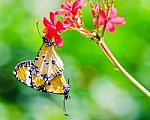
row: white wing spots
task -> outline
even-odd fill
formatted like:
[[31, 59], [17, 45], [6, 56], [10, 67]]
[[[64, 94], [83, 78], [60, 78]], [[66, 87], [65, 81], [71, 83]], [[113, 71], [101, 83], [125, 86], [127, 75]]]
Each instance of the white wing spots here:
[[30, 70], [31, 67], [27, 67], [27, 70]]
[[26, 84], [29, 86], [31, 86], [31, 82], [30, 73], [27, 69], [26, 74]]
[[17, 74], [16, 71], [13, 71], [13, 74], [16, 75]]

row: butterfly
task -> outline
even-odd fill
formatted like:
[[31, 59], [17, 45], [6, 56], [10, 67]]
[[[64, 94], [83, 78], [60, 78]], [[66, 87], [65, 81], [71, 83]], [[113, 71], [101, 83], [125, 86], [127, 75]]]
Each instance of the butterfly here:
[[70, 88], [69, 83], [66, 83], [63, 72], [64, 71], [64, 67], [63, 63], [61, 59], [56, 52], [54, 47], [54, 43], [53, 42], [48, 40], [44, 37], [42, 37], [43, 41], [43, 43], [38, 52], [37, 57], [33, 60], [23, 61], [16, 65], [16, 66], [13, 72], [16, 78], [26, 85], [31, 87], [36, 90], [39, 91], [55, 94], [60, 94], [64, 95], [64, 100], [66, 100], [70, 97], [69, 94]]

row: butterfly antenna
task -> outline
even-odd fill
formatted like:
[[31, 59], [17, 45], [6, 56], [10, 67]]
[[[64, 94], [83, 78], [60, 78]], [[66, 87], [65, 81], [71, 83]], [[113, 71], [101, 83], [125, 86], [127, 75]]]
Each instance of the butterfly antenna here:
[[39, 30], [39, 22], [36, 23], [38, 34], [39, 32], [39, 36], [42, 37], [42, 36]]
[[69, 116], [70, 115], [66, 113], [66, 100], [64, 96], [63, 104], [63, 108], [64, 114], [65, 116]]

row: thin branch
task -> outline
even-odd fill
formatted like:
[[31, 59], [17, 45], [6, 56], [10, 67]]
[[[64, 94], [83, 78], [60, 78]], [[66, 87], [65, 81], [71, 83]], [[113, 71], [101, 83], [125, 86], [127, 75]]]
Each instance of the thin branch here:
[[92, 36], [90, 38], [97, 43], [98, 46], [100, 47], [107, 57], [119, 71], [123, 74], [136, 86], [146, 95], [150, 98], [150, 92], [145, 88], [134, 78], [125, 70], [114, 56], [105, 43], [104, 40], [101, 39], [104, 39], [97, 34], [95, 33], [97, 32], [90, 33], [90, 32], [86, 27], [82, 26], [82, 28], [90, 35], [88, 36]]
[[121, 73], [122, 73], [136, 86], [144, 93], [146, 94], [144, 95], [147, 95], [150, 99], [150, 92], [145, 88], [134, 78], [123, 68], [114, 56], [107, 46], [103, 40], [99, 40], [101, 41], [97, 42], [98, 45], [103, 51], [109, 59]]

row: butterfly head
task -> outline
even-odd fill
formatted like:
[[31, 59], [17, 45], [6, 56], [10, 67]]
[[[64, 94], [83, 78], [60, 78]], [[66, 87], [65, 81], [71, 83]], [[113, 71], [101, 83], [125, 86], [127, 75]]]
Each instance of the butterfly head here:
[[50, 45], [48, 46], [54, 45], [54, 41], [53, 43], [52, 40], [48, 40], [46, 37], [42, 37], [44, 43], [46, 43]]
[[70, 88], [69, 84], [65, 84], [63, 87], [64, 93], [64, 99], [66, 100], [70, 98], [69, 94]]

